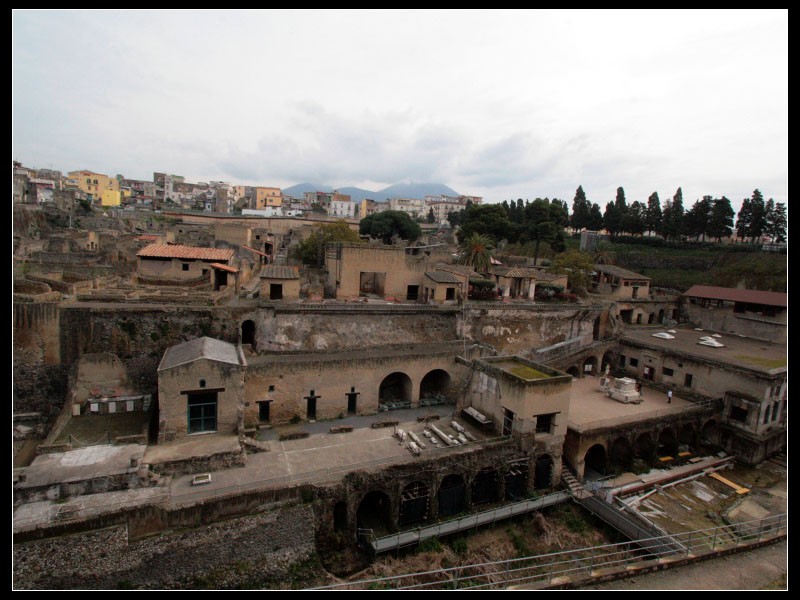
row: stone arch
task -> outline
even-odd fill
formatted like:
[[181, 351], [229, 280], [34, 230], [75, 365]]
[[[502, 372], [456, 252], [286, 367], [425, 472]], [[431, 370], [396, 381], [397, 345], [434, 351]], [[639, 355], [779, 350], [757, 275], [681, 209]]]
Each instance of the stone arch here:
[[389, 496], [385, 492], [377, 490], [373, 490], [364, 495], [357, 508], [357, 528], [362, 529], [370, 529], [378, 535], [380, 533], [389, 532], [393, 529], [391, 515], [391, 501]]
[[540, 490], [550, 488], [553, 484], [552, 479], [554, 462], [552, 457], [548, 454], [544, 454], [537, 457], [534, 472], [534, 490]]
[[669, 456], [676, 457], [678, 450], [678, 444], [676, 436], [674, 432], [671, 428], [666, 428], [658, 433], [657, 452], [658, 456]]
[[[587, 356], [583, 362], [583, 374], [596, 375], [597, 373], [597, 358], [592, 355]], [[588, 365], [591, 368], [586, 369]]]
[[427, 520], [430, 512], [430, 489], [426, 484], [420, 481], [414, 481], [405, 486], [400, 495], [400, 513], [399, 517], [400, 525], [404, 526]]
[[573, 365], [566, 370], [566, 372], [575, 378], [579, 378], [580, 376], [580, 371], [578, 367]]
[[519, 500], [527, 496], [527, 488], [529, 468], [527, 461], [519, 461], [509, 465], [508, 469], [505, 474], [505, 496], [506, 500]]
[[603, 475], [606, 473], [607, 467], [607, 461], [606, 450], [602, 444], [596, 444], [589, 448], [584, 456], [584, 479], [588, 478], [588, 471], [591, 470], [596, 474]]
[[255, 322], [249, 319], [244, 321], [241, 325], [241, 343], [244, 345], [250, 344], [254, 350], [256, 341], [255, 336], [256, 329]]
[[410, 377], [406, 374], [402, 372], [393, 372], [385, 377], [382, 381], [379, 387], [379, 402], [383, 404], [391, 402], [411, 402], [412, 396], [412, 385]]
[[716, 422], [714, 419], [710, 419], [703, 424], [700, 435], [700, 441], [703, 445], [714, 447], [719, 445], [719, 430]]
[[419, 391], [419, 395], [420, 401], [427, 400], [444, 400], [447, 396], [451, 383], [451, 378], [449, 373], [442, 369], [433, 369], [426, 374], [420, 382]]
[[499, 494], [499, 478], [497, 470], [491, 467], [486, 467], [477, 473], [474, 478], [472, 484], [472, 504], [475, 505], [497, 501]]
[[659, 310], [658, 315], [658, 323], [663, 325], [665, 312], [663, 308]]
[[693, 448], [696, 444], [696, 438], [695, 429], [692, 424], [684, 424], [680, 429], [678, 433], [678, 443], [681, 445], [685, 445]]
[[347, 506], [345, 502], [341, 501], [335, 504], [333, 508], [333, 519], [334, 531], [345, 531], [347, 528], [348, 519], [347, 514]]
[[609, 449], [609, 464], [612, 466], [627, 470], [631, 468], [634, 456], [634, 452], [629, 441], [623, 437], [619, 437], [613, 441]]
[[445, 477], [439, 486], [437, 495], [438, 505], [438, 516], [443, 517], [455, 515], [465, 510], [466, 506], [466, 486], [463, 476], [459, 474], [450, 474]]
[[635, 439], [634, 450], [635, 457], [648, 463], [653, 458], [656, 448], [650, 433], [644, 432]]

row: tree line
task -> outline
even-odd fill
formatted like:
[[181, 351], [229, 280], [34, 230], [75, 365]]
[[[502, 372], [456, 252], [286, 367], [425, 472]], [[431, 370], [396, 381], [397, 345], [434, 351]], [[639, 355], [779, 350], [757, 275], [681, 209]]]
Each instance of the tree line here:
[[[656, 191], [651, 194], [646, 203], [637, 201], [627, 204], [623, 187], [618, 187], [615, 200], [607, 203], [604, 213], [598, 204], [588, 200], [581, 185], [576, 190], [570, 215], [566, 202], [558, 199], [538, 198], [531, 202], [519, 199], [492, 205], [468, 205], [465, 209], [448, 215], [452, 226], [460, 225], [459, 239], [463, 240], [475, 233], [489, 235], [496, 243], [503, 239], [511, 243], [535, 242], [537, 255], [540, 242], [547, 241], [556, 253], [564, 250], [563, 230], [569, 227], [575, 232], [583, 230], [597, 231], [605, 229], [613, 239], [626, 234], [634, 236], [657, 235], [672, 241], [693, 239], [698, 241], [717, 240], [733, 235], [735, 213], [728, 197], [714, 198], [708, 195], [697, 201], [687, 210], [684, 206], [683, 195], [680, 186], [673, 196], [662, 203]], [[735, 224], [736, 238], [755, 242], [766, 236], [777, 242], [785, 241], [788, 222], [785, 204], [771, 199], [765, 201], [761, 192], [756, 188], [750, 198], [744, 199]]]

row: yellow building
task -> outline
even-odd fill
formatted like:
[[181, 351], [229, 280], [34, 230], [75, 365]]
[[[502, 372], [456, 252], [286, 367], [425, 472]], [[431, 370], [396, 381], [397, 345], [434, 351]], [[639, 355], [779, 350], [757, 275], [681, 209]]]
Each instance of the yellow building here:
[[[108, 191], [116, 192], [119, 197], [119, 183], [117, 179], [109, 177], [105, 175], [86, 170], [68, 172], [68, 178], [73, 181], [78, 188], [89, 196], [92, 201], [103, 198], [103, 192]], [[116, 205], [120, 204], [118, 199]]]
[[120, 206], [121, 202], [121, 195], [120, 191], [107, 189], [102, 191], [101, 196], [101, 206], [108, 207], [116, 206]]
[[280, 207], [282, 204], [282, 193], [280, 188], [270, 187], [255, 187], [255, 209], [260, 210], [269, 207]]

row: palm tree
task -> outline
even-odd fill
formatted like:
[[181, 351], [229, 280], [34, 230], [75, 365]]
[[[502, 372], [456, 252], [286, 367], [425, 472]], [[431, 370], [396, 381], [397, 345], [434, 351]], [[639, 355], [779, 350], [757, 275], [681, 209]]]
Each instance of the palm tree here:
[[461, 253], [458, 261], [462, 264], [471, 266], [474, 270], [480, 273], [487, 273], [491, 267], [492, 252], [494, 245], [493, 240], [485, 234], [473, 233], [460, 244]]

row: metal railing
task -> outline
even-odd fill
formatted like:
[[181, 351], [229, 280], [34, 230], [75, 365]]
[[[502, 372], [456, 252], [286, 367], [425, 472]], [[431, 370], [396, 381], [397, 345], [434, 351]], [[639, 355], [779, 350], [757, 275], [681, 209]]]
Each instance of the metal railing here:
[[[399, 590], [422, 589], [488, 589], [499, 590], [517, 586], [546, 587], [564, 583], [579, 584], [601, 574], [626, 573], [631, 566], [665, 565], [686, 559], [718, 553], [735, 548], [745, 549], [763, 542], [780, 540], [787, 532], [787, 514], [782, 514], [758, 520], [640, 540], [563, 551], [536, 556], [466, 565], [402, 575], [369, 579], [324, 586], [311, 589], [324, 590], [395, 589]], [[672, 543], [676, 540], [681, 546], [681, 554], [676, 554], [673, 549], [663, 554], [656, 549], [668, 546], [665, 539]], [[642, 547], [642, 542], [651, 542], [646, 549]]]
[[369, 541], [376, 554], [416, 544], [427, 539], [444, 536], [490, 524], [516, 516], [544, 508], [570, 499], [570, 491], [560, 491], [540, 497], [504, 505], [490, 510], [471, 514], [432, 525], [404, 531], [376, 539], [373, 533]]

